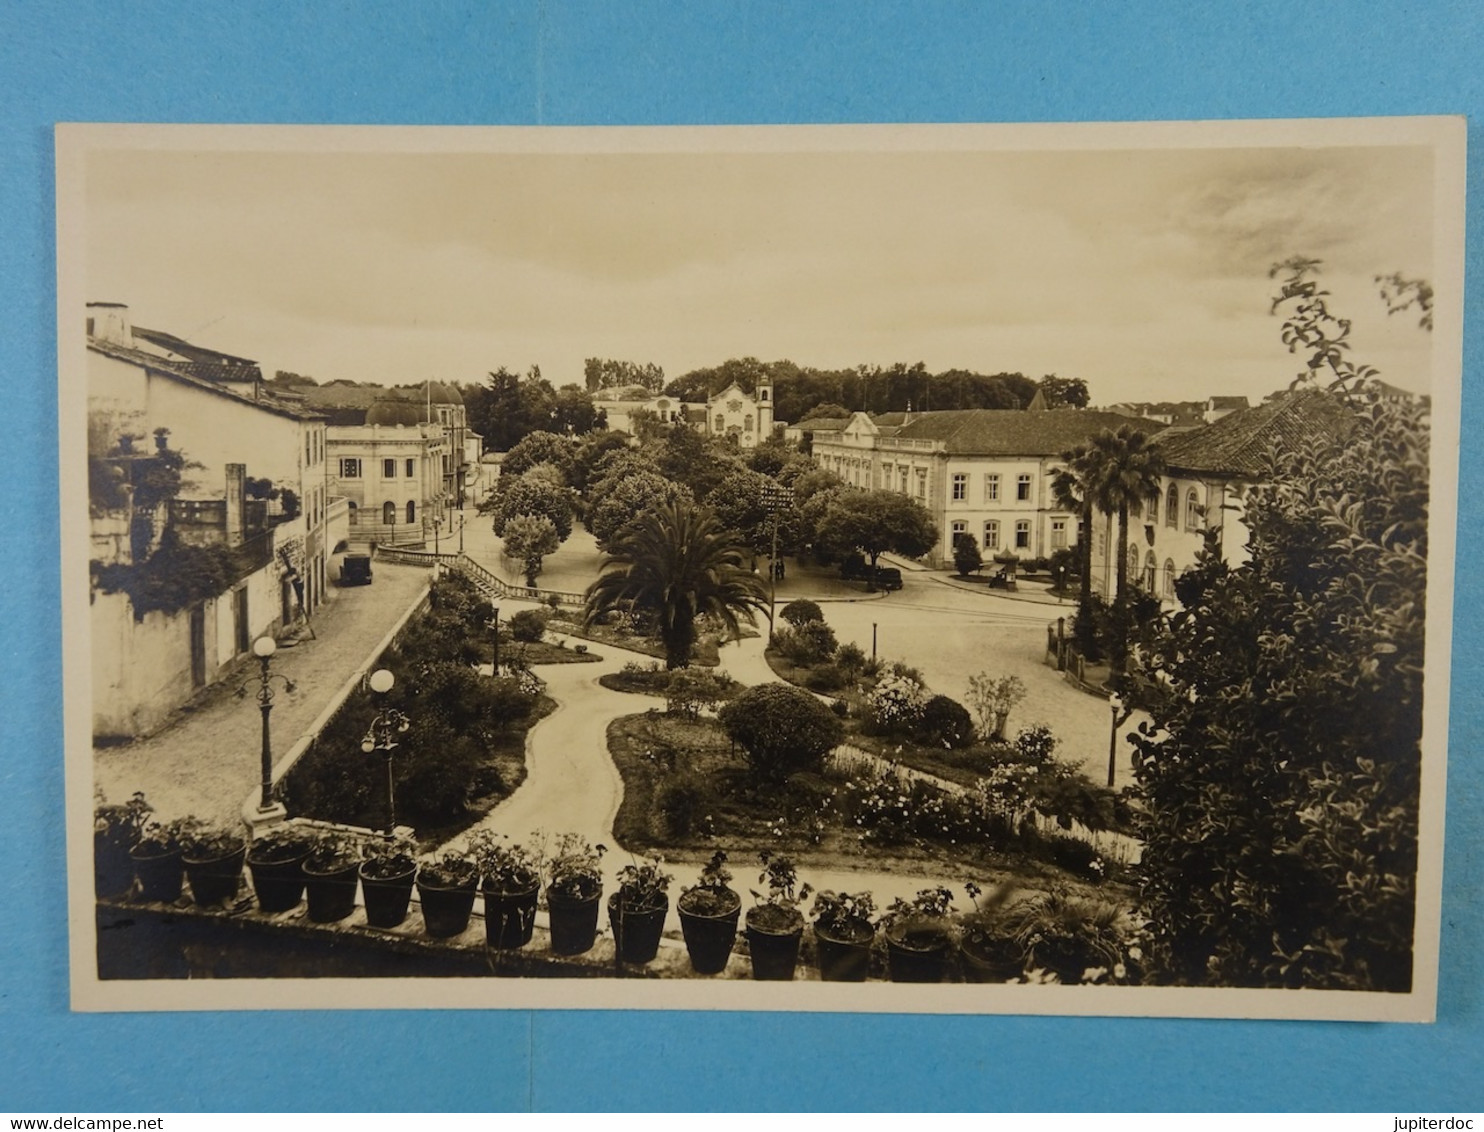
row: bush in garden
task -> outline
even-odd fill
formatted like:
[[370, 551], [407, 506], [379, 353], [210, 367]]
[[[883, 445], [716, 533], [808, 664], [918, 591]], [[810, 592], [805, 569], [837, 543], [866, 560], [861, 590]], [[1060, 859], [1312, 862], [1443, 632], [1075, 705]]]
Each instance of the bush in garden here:
[[1042, 723], [1021, 729], [1017, 734], [1014, 743], [1015, 753], [1021, 761], [1039, 766], [1050, 765], [1058, 741], [1047, 726]]
[[863, 672], [867, 668], [868, 660], [862, 648], [854, 642], [846, 642], [838, 647], [835, 653], [834, 662], [849, 678], [854, 678]]
[[815, 666], [810, 670], [805, 680], [806, 686], [811, 690], [824, 693], [834, 692], [843, 689], [849, 682], [845, 673], [834, 663]]
[[786, 604], [780, 611], [780, 615], [785, 622], [796, 628], [811, 622], [820, 622], [824, 620], [822, 612], [818, 604], [806, 599], [795, 599]]
[[866, 697], [866, 719], [870, 730], [877, 734], [910, 734], [918, 724], [928, 697], [920, 678], [916, 678], [908, 672], [895, 671], [881, 679]]
[[961, 749], [972, 745], [976, 734], [973, 720], [966, 708], [945, 695], [933, 695], [924, 705], [913, 731], [914, 740], [925, 745]]
[[843, 739], [843, 727], [839, 719], [812, 694], [788, 685], [772, 683], [750, 687], [721, 709], [719, 717], [730, 739], [743, 748], [756, 778], [768, 780], [781, 780], [798, 771], [820, 772], [826, 756]]
[[985, 740], [998, 740], [1002, 738], [1010, 711], [1026, 697], [1026, 687], [1019, 677], [1012, 675], [997, 678], [982, 672], [969, 678], [966, 699], [977, 715], [979, 737]]
[[699, 828], [710, 804], [710, 789], [704, 777], [696, 774], [682, 773], [666, 776], [655, 791], [653, 806], [653, 820], [657, 826], [656, 833], [666, 838], [684, 838]]
[[667, 676], [665, 690], [668, 712], [695, 719], [703, 709], [713, 709], [725, 698], [730, 680], [706, 669], [690, 666], [670, 671]]
[[551, 614], [544, 610], [522, 610], [511, 617], [509, 623], [511, 635], [515, 640], [529, 643], [540, 642]]
[[790, 631], [782, 632], [775, 637], [775, 646], [793, 664], [804, 667], [823, 663], [831, 659], [837, 648], [835, 634], [827, 624], [821, 621], [810, 621]]

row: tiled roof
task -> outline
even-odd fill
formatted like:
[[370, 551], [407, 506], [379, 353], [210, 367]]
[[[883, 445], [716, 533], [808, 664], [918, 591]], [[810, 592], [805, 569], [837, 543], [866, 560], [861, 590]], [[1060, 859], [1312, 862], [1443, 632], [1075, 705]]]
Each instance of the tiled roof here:
[[1255, 478], [1262, 473], [1264, 457], [1270, 445], [1294, 451], [1321, 437], [1333, 439], [1345, 435], [1354, 424], [1350, 413], [1336, 397], [1319, 390], [1305, 390], [1287, 394], [1263, 404], [1229, 414], [1208, 425], [1161, 440], [1158, 448], [1171, 469]]
[[140, 367], [220, 397], [228, 398], [273, 414], [297, 420], [322, 420], [321, 414], [279, 401], [269, 392], [257, 397], [247, 396], [224, 384], [193, 373], [191, 363], [175, 362], [141, 350], [95, 339], [89, 339], [88, 348], [96, 352]]
[[250, 367], [257, 370], [256, 360], [239, 357], [190, 343], [172, 334], [134, 325], [131, 330], [134, 336], [177, 354], [191, 361], [226, 367]]
[[842, 431], [849, 422], [849, 418], [809, 418], [792, 427], [805, 431]]
[[1249, 399], [1245, 396], [1211, 396], [1209, 400], [1209, 408], [1214, 409], [1222, 409], [1237, 410], [1249, 408]]
[[1004, 456], [1048, 456], [1057, 455], [1103, 431], [1130, 425], [1150, 435], [1163, 427], [1161, 423], [1100, 411], [1069, 409], [1039, 412], [1012, 410], [977, 409], [918, 413], [896, 433], [900, 439], [942, 440], [948, 454]]

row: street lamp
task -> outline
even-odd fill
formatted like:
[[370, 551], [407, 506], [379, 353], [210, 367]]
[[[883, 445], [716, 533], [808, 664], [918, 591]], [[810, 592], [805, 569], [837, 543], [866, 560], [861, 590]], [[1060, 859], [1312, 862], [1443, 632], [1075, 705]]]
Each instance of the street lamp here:
[[435, 557], [440, 553], [440, 532], [442, 520], [436, 516], [432, 520], [435, 536]]
[[1064, 581], [1065, 567], [1059, 565], [1056, 570], [1057, 583], [1058, 603], [1061, 604], [1064, 599]]
[[464, 554], [464, 527], [463, 502], [461, 496], [460, 505], [460, 511], [458, 517], [459, 555]]
[[410, 726], [410, 720], [402, 711], [384, 706], [384, 697], [394, 685], [395, 677], [388, 669], [379, 669], [369, 677], [368, 684], [378, 698], [377, 702], [381, 706], [361, 744], [362, 753], [371, 754], [380, 750], [385, 759], [387, 779], [388, 811], [385, 833], [389, 840], [394, 835], [395, 826], [394, 785], [392, 763], [393, 752], [398, 745], [395, 736], [406, 732]]
[[[274, 697], [272, 679], [282, 680], [285, 692], [293, 692], [296, 686], [293, 681], [281, 674], [270, 674], [270, 661], [276, 650], [276, 642], [271, 634], [266, 634], [253, 642], [252, 651], [260, 663], [259, 684], [256, 696], [261, 714], [261, 792], [259, 810], [265, 812], [272, 809], [272, 760], [270, 730], [270, 718]], [[238, 691], [238, 696], [245, 696], [250, 682], [244, 684]]]
[[773, 635], [776, 603], [776, 584], [778, 569], [778, 539], [779, 511], [793, 501], [793, 490], [773, 482], [769, 482], [761, 490], [761, 503], [771, 514], [772, 521], [769, 594], [770, 598], [769, 615], [770, 641]]
[[1108, 788], [1113, 789], [1115, 785], [1118, 729], [1120, 722], [1120, 716], [1125, 708], [1125, 704], [1119, 694], [1115, 693], [1110, 696], [1109, 701], [1111, 712], [1111, 726], [1108, 771]]
[[871, 655], [873, 664], [877, 659], [877, 622], [872, 622], [872, 650]]

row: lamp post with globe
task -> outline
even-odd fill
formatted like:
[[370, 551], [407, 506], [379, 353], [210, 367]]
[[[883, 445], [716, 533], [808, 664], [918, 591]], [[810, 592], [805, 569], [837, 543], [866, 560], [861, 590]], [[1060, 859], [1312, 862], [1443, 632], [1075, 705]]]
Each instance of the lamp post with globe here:
[[394, 781], [392, 763], [393, 753], [398, 745], [396, 737], [410, 729], [410, 720], [402, 711], [384, 706], [384, 697], [394, 687], [395, 677], [388, 669], [378, 669], [368, 678], [368, 685], [377, 698], [380, 707], [361, 743], [362, 752], [369, 755], [379, 751], [385, 757], [388, 803], [385, 833], [389, 839], [393, 836], [395, 829]]
[[[260, 665], [256, 698], [261, 714], [261, 791], [258, 809], [260, 813], [267, 813], [275, 809], [272, 797], [272, 772], [273, 766], [270, 727], [270, 716], [274, 700], [273, 679], [282, 680], [285, 692], [293, 692], [296, 686], [292, 680], [281, 674], [273, 674], [270, 670], [271, 659], [278, 648], [272, 634], [266, 634], [253, 642], [252, 651]], [[243, 685], [238, 691], [238, 696], [246, 696], [250, 682]]]

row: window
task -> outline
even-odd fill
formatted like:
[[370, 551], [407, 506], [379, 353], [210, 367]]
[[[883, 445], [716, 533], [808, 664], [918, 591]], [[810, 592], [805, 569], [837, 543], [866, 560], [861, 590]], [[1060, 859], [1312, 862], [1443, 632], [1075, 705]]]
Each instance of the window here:
[[415, 460], [408, 457], [405, 461], [405, 474], [406, 478], [415, 478]]
[[967, 500], [967, 475], [962, 473], [955, 473], [952, 478], [952, 500], [957, 501]]
[[1027, 501], [1031, 499], [1031, 487], [1032, 477], [1028, 474], [1022, 474], [1017, 477], [1017, 501]]
[[959, 536], [963, 535], [967, 538], [967, 523], [963, 521], [954, 521], [951, 525], [949, 544], [950, 551], [956, 547]]
[[917, 469], [917, 473], [916, 494], [918, 499], [926, 499], [927, 474], [925, 469]]
[[394, 502], [388, 501], [384, 503], [382, 511], [382, 521], [384, 525], [393, 526], [396, 521], [396, 508]]
[[340, 461], [340, 476], [343, 478], [360, 478], [362, 474], [361, 465], [361, 460], [358, 458], [342, 458]]
[[1179, 505], [1179, 494], [1176, 485], [1172, 483], [1169, 488], [1166, 498], [1165, 521], [1166, 525], [1172, 527], [1178, 527]]
[[766, 402], [769, 400], [769, 391], [768, 387], [759, 387], [758, 392], [758, 397], [759, 401]]
[[305, 462], [308, 466], [313, 463], [313, 448], [312, 433], [307, 430], [304, 437], [305, 445]]
[[1066, 533], [1066, 519], [1051, 519], [1051, 545], [1053, 549], [1065, 548], [1067, 544]]
[[716, 414], [714, 424], [714, 431], [718, 434], [725, 432], [725, 417], [721, 414]]
[[1187, 531], [1195, 531], [1200, 529], [1201, 524], [1200, 507], [1198, 494], [1195, 488], [1190, 488], [1187, 493], [1186, 500], [1186, 514], [1185, 523]]
[[1176, 569], [1173, 560], [1167, 560], [1164, 564], [1164, 594], [1166, 598], [1174, 599], [1175, 595], [1175, 587]]
[[1157, 594], [1157, 561], [1151, 550], [1147, 555], [1145, 562], [1144, 587], [1151, 594]]
[[411, 525], [416, 522], [416, 506], [415, 502], [409, 500], [406, 504], [405, 510], [406, 522]]
[[1000, 478], [998, 474], [986, 474], [984, 480], [984, 498], [986, 502], [998, 501], [999, 497], [1000, 483]]
[[908, 491], [909, 470], [905, 466], [900, 469], [900, 491], [905, 495]]
[[1016, 521], [1015, 532], [1015, 549], [1021, 550], [1030, 548], [1031, 523], [1027, 520]]
[[987, 550], [999, 550], [999, 522], [994, 520], [984, 522], [983, 535], [983, 547]]
[[382, 461], [383, 466], [382, 471], [382, 478], [391, 479], [396, 477], [396, 463], [395, 459], [387, 458]]
[[1130, 519], [1142, 518], [1144, 508], [1141, 500], [1137, 499], [1133, 499], [1129, 501], [1128, 510]]
[[1130, 546], [1128, 550], [1128, 563], [1127, 576], [1131, 585], [1138, 585], [1141, 577], [1138, 547]]
[[354, 501], [350, 501], [348, 505], [348, 519], [349, 525], [353, 526], [357, 524], [358, 518], [358, 509], [357, 505]]
[[752, 414], [747, 414], [744, 419], [744, 432], [751, 433], [754, 429], [754, 419]]

